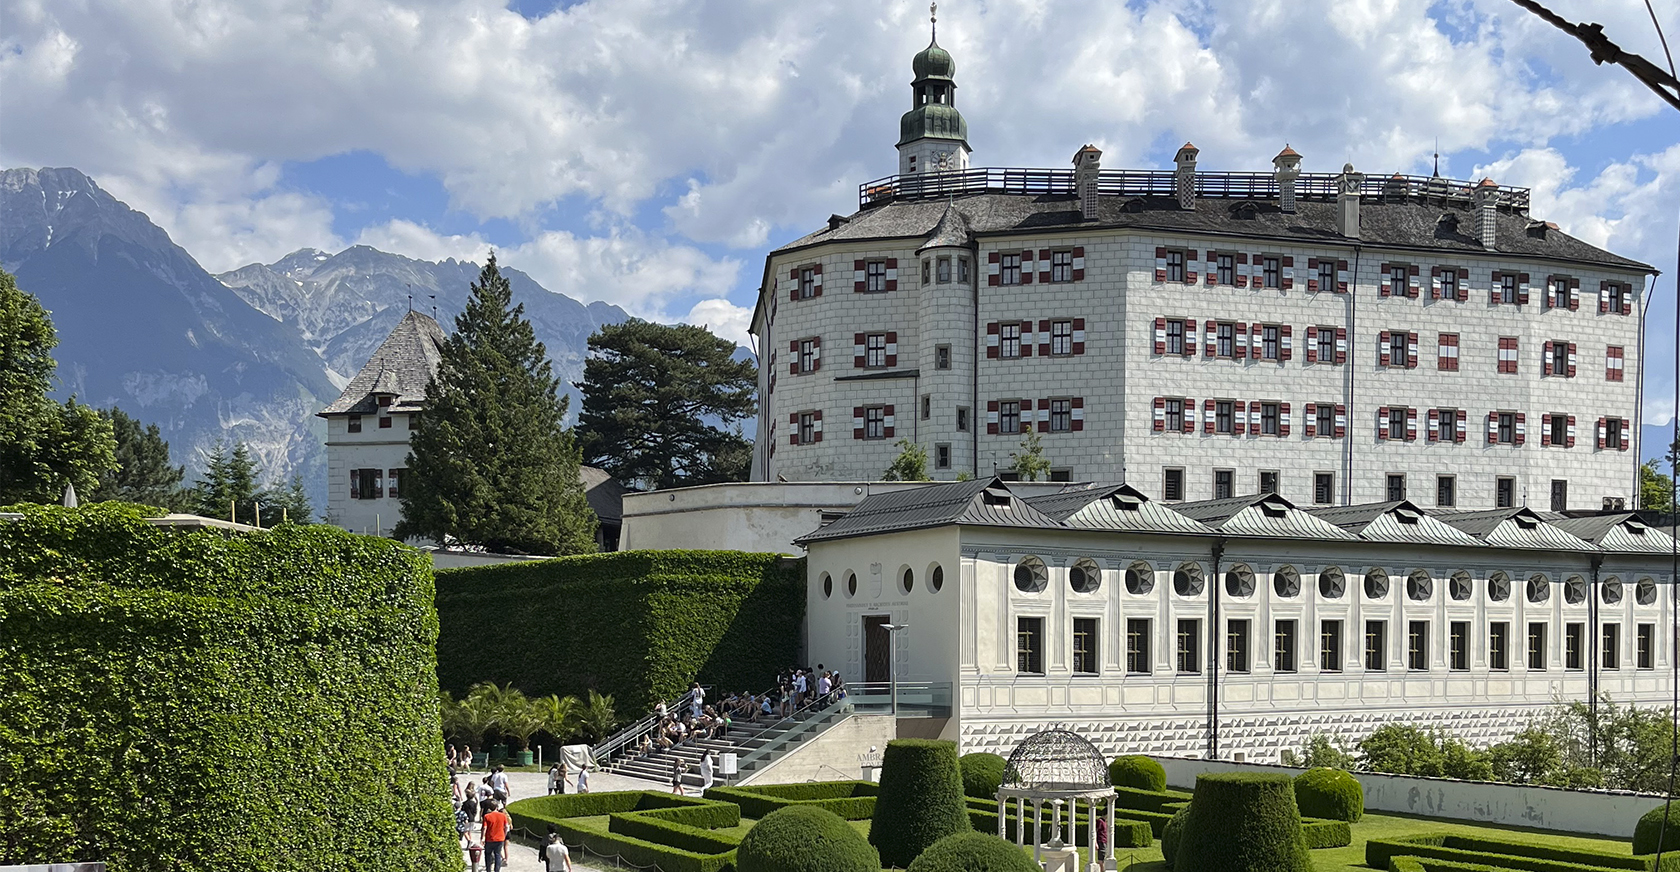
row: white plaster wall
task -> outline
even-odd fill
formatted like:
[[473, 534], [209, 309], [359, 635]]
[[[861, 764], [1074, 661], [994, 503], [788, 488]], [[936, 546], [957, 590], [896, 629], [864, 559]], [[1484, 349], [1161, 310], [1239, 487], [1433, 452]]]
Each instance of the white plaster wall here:
[[389, 492], [389, 470], [406, 468], [409, 449], [409, 415], [395, 414], [391, 428], [378, 429], [378, 416], [362, 416], [362, 433], [348, 433], [347, 418], [339, 416], [326, 419], [327, 429], [328, 500], [327, 519], [330, 523], [356, 533], [387, 534], [401, 518], [401, 499], [387, 496], [378, 499], [350, 500], [349, 470], [365, 468], [380, 468], [386, 472], [385, 486]]
[[869, 495], [913, 487], [914, 483], [860, 481], [856, 482], [738, 482], [624, 495], [620, 550], [653, 549], [712, 549], [798, 554], [803, 550], [793, 541], [821, 527], [823, 515], [847, 511]]
[[[1352, 773], [1364, 789], [1366, 811], [1403, 814], [1630, 839], [1639, 817], [1664, 803], [1663, 796], [1611, 791], [1581, 791], [1539, 786], [1476, 782], [1359, 772]], [[1192, 790], [1198, 774], [1225, 772], [1279, 772], [1293, 776], [1304, 770], [1275, 766], [1196, 759], [1159, 757], [1171, 787]]]
[[895, 719], [890, 715], [851, 715], [745, 779], [742, 784], [777, 784], [864, 778], [861, 756], [873, 748], [884, 749], [887, 743], [897, 737]]

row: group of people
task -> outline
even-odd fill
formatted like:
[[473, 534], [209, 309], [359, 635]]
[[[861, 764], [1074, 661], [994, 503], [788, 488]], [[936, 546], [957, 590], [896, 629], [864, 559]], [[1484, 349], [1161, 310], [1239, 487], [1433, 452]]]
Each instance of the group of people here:
[[[512, 831], [512, 820], [505, 810], [510, 797], [510, 788], [504, 766], [495, 766], [479, 782], [452, 772], [450, 782], [451, 794], [459, 843], [468, 860], [471, 872], [500, 872], [507, 867], [509, 837]], [[546, 839], [539, 847], [539, 861], [546, 872], [573, 872], [568, 851], [555, 827], [551, 825]], [[458, 759], [451, 746], [448, 751], [452, 770]], [[465, 760], [470, 763], [470, 747]]]
[[814, 670], [808, 667], [794, 667], [783, 670], [777, 677], [784, 717], [810, 706], [824, 706], [847, 697], [847, 693], [844, 681], [838, 672], [828, 670], [820, 662]]
[[449, 771], [452, 775], [470, 772], [473, 759], [473, 753], [470, 745], [464, 744], [458, 748], [453, 744], [446, 744], [446, 761]]
[[[570, 769], [562, 759], [551, 765], [548, 774], [547, 783], [549, 795], [558, 795], [568, 793], [567, 788], [573, 783], [568, 781], [571, 774]], [[589, 793], [588, 780], [588, 766], [580, 766], [576, 772], [575, 781], [575, 793]]]

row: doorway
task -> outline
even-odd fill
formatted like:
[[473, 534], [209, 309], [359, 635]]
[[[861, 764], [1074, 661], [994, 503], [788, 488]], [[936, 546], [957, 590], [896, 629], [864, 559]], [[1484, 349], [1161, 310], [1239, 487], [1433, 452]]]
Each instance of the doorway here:
[[891, 635], [886, 626], [890, 621], [890, 615], [866, 615], [862, 617], [864, 637], [864, 682], [869, 683], [886, 683], [890, 681]]

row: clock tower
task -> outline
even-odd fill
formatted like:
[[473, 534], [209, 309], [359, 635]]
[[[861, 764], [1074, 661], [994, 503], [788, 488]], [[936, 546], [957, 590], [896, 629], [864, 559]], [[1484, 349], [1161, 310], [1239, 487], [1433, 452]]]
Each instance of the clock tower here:
[[[901, 135], [897, 145], [900, 157], [899, 175], [967, 170], [970, 150], [967, 140], [966, 122], [954, 105], [955, 65], [950, 53], [937, 45], [936, 15], [931, 18], [934, 27], [930, 45], [913, 57], [913, 108], [901, 117]], [[936, 3], [929, 9], [936, 14]]]

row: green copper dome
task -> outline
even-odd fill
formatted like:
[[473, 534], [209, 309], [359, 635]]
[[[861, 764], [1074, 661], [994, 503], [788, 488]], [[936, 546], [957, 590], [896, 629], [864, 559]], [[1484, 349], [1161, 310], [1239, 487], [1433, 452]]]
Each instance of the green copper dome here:
[[960, 112], [952, 105], [934, 103], [912, 109], [901, 117], [901, 135], [898, 146], [923, 138], [954, 140], [966, 143], [967, 137], [966, 123]]
[[913, 57], [913, 72], [917, 81], [929, 78], [954, 78], [955, 64], [950, 54], [936, 43], [930, 42], [929, 46]]

